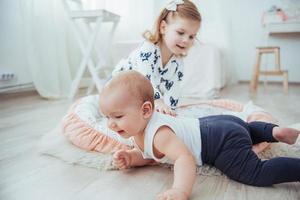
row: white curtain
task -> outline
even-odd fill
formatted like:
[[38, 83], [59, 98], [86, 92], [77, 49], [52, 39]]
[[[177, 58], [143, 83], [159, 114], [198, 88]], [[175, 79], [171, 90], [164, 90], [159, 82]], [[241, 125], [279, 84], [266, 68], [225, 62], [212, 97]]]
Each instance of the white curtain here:
[[68, 25], [65, 20], [63, 6], [60, 0], [24, 0], [20, 3], [23, 19], [23, 25], [24, 34], [23, 34], [27, 60], [34, 84], [35, 87], [41, 96], [50, 99], [63, 98], [67, 97], [70, 91], [71, 81], [71, 68], [72, 58], [71, 54], [78, 55], [78, 52], [71, 50], [72, 42], [69, 41], [68, 36]]
[[145, 1], [137, 0], [82, 0], [84, 7], [88, 9], [105, 9], [109, 11], [113, 12], [121, 16], [120, 21], [117, 28], [115, 36], [115, 41], [123, 41], [142, 40], [142, 33], [147, 29], [151, 29], [154, 23], [156, 16], [158, 12], [155, 8], [155, 0], [149, 0]]
[[[20, 0], [21, 9], [23, 18], [22, 25], [25, 34], [23, 34], [27, 60], [34, 84], [37, 90], [42, 97], [49, 98], [64, 98], [69, 96], [72, 79], [76, 73], [76, 70], [79, 65], [82, 56], [79, 50], [78, 44], [74, 37], [74, 33], [71, 31], [70, 24], [66, 18], [66, 14], [63, 5], [62, 0]], [[112, 0], [108, 1], [102, 0], [82, 0], [83, 6], [87, 9], [106, 9], [120, 15], [121, 19], [116, 31], [115, 40], [136, 40], [141, 39], [141, 33], [147, 28], [151, 28], [154, 21], [154, 1], [126, 0], [121, 1], [117, 0]]]

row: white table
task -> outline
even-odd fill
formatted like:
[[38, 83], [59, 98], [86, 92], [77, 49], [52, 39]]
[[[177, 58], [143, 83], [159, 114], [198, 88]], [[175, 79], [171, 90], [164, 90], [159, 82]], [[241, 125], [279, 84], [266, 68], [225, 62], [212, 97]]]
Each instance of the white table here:
[[[106, 10], [101, 9], [97, 10], [83, 10], [81, 0], [63, 0], [64, 6], [72, 25], [73, 31], [78, 42], [82, 55], [82, 59], [77, 71], [76, 75], [72, 82], [71, 89], [69, 97], [73, 99], [79, 87], [82, 78], [87, 68], [92, 77], [93, 83], [88, 90], [90, 92], [95, 84], [98, 91], [100, 92], [104, 81], [99, 78], [98, 73], [99, 69], [105, 66], [106, 62], [106, 59], [103, 51], [108, 51], [108, 49], [103, 49], [98, 45], [96, 45], [97, 37], [102, 24], [105, 23], [113, 23], [110, 34], [109, 34], [108, 38], [101, 37], [101, 40], [107, 42], [109, 47], [111, 44], [113, 34], [119, 21], [120, 16]], [[95, 52], [97, 58], [96, 62], [93, 61], [93, 52]]]

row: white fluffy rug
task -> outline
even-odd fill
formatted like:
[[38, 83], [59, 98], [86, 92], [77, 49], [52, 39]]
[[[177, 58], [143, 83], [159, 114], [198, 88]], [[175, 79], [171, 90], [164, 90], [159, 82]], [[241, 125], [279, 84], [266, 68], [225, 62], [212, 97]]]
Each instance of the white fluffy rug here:
[[[99, 170], [116, 170], [112, 164], [112, 156], [108, 154], [101, 154], [103, 153], [85, 151], [71, 144], [64, 136], [60, 131], [62, 130], [58, 127], [43, 136], [39, 144], [39, 149], [41, 154], [46, 155], [57, 158], [70, 164], [76, 165], [80, 165], [88, 167], [95, 168]], [[272, 144], [269, 148], [260, 154], [261, 159], [267, 159], [278, 156], [283, 156], [296, 157], [300, 158], [300, 139], [299, 137], [297, 143], [292, 146], [280, 143], [276, 143]], [[204, 175], [222, 175], [216, 168], [205, 165], [198, 168], [198, 173]], [[300, 123], [289, 126], [300, 130]]]

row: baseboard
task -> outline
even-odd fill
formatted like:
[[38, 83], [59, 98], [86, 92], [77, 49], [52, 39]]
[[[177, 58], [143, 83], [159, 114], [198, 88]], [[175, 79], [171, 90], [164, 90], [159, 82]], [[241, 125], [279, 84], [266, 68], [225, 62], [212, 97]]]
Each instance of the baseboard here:
[[32, 82], [30, 83], [26, 83], [17, 85], [13, 85], [9, 86], [0, 87], [0, 93], [13, 93], [20, 92], [31, 91], [35, 91], [35, 88], [33, 83]]
[[[280, 85], [284, 84], [281, 82], [283, 81], [267, 81], [267, 84]], [[250, 81], [248, 80], [239, 80], [238, 83], [245, 84], [250, 84]], [[300, 82], [290, 81], [287, 83], [290, 85], [300, 85]], [[264, 81], [259, 81], [259, 84], [264, 84]]]
[[[25, 83], [23, 84], [15, 85], [0, 87], [0, 93], [15, 93], [20, 92], [35, 91], [36, 89], [33, 83]], [[79, 89], [84, 89], [89, 87], [92, 82], [92, 78], [88, 77], [83, 77], [80, 82]]]

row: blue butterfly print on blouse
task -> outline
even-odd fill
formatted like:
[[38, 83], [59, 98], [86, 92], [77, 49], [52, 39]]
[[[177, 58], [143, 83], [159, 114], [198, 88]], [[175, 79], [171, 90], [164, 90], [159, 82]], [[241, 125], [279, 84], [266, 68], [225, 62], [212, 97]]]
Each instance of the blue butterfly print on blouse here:
[[168, 70], [168, 68], [164, 70], [162, 70], [159, 66], [158, 70], [161, 75], [164, 75]]
[[182, 81], [183, 74], [180, 70], [177, 75], [178, 75], [178, 81]]
[[175, 69], [175, 73], [174, 71], [175, 74], [178, 70], [178, 64]]
[[153, 63], [154, 65], [158, 63], [157, 62], [160, 56], [158, 55], [157, 54], [157, 49], [155, 49], [154, 54], [154, 58]]
[[177, 72], [179, 65], [177, 61], [176, 60], [172, 60], [171, 63], [171, 64], [175, 64], [176, 65], [175, 70], [175, 74]]
[[151, 80], [151, 75], [150, 74], [146, 74], [146, 78], [149, 80]]
[[174, 99], [171, 95], [170, 97], [170, 102], [172, 107], [176, 107], [178, 103], [178, 99]]
[[146, 61], [147, 60], [148, 62], [148, 58], [152, 55], [152, 52], [141, 52], [140, 55], [140, 59], [141, 57], [142, 61]]
[[154, 99], [160, 99], [160, 95], [159, 92], [156, 92], [154, 95]]
[[131, 66], [133, 66], [131, 61], [128, 62], [129, 70], [132, 70], [133, 67]]
[[165, 82], [165, 88], [168, 90], [170, 90], [174, 83], [173, 81], [170, 81], [166, 79], [163, 78], [162, 77], [160, 82], [162, 83]]
[[154, 73], [154, 65], [152, 63], [151, 66], [152, 73]]

